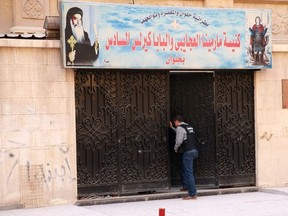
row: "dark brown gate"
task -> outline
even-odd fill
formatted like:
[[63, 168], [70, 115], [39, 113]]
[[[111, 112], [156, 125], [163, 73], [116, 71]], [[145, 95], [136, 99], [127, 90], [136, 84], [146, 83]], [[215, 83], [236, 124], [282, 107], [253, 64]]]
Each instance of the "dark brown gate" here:
[[255, 136], [254, 113], [254, 73], [251, 71], [232, 71], [216, 72], [215, 81], [216, 90], [215, 91], [216, 105], [215, 109], [216, 120], [217, 166], [219, 186], [240, 186], [255, 185]]
[[[177, 74], [171, 74], [170, 77], [170, 112], [171, 118], [176, 114], [182, 114], [184, 117], [186, 122], [191, 124], [194, 128], [199, 140], [197, 144], [199, 152], [199, 156], [195, 164], [195, 173], [197, 185], [208, 186], [216, 186], [216, 155], [215, 132], [214, 109], [214, 90], [213, 85], [214, 79], [214, 73], [183, 73], [181, 74], [177, 72]], [[174, 153], [173, 147], [175, 143], [175, 133], [170, 129], [170, 143], [171, 171], [172, 185], [178, 185], [181, 183], [179, 174], [180, 166], [180, 155]]]
[[[254, 119], [254, 92], [253, 71], [242, 71], [226, 71], [210, 73], [183, 73], [171, 74], [170, 79], [170, 99], [171, 117], [177, 113], [182, 114], [187, 122], [194, 126], [195, 130], [200, 141], [198, 144], [199, 156], [195, 164], [195, 170], [196, 184], [199, 186], [222, 187], [255, 185], [255, 142]], [[171, 171], [172, 185], [177, 185], [181, 184], [179, 172], [180, 168], [179, 157], [173, 150], [175, 137], [174, 132], [170, 131], [169, 135], [170, 139]]]
[[[254, 119], [254, 96], [253, 71], [228, 71], [209, 73], [180, 73], [170, 74], [166, 71], [96, 70], [82, 70], [75, 72], [77, 148], [78, 194], [120, 194], [161, 189], [169, 187], [170, 173], [168, 169], [169, 157], [168, 144], [169, 82], [170, 84], [170, 111], [171, 117], [177, 113], [183, 114], [187, 121], [193, 125], [200, 141], [198, 145], [200, 155], [195, 165], [196, 185], [217, 187], [255, 185], [255, 142]], [[171, 176], [172, 185], [180, 184], [178, 156], [173, 153], [173, 133], [169, 133]]]
[[139, 192], [167, 188], [169, 184], [168, 164], [169, 160], [167, 140], [168, 104], [168, 73], [161, 71], [150, 71], [92, 70], [80, 70], [75, 73], [76, 109], [76, 122], [78, 189], [78, 195], [89, 194], [110, 194], [114, 193], [119, 194], [131, 192]]

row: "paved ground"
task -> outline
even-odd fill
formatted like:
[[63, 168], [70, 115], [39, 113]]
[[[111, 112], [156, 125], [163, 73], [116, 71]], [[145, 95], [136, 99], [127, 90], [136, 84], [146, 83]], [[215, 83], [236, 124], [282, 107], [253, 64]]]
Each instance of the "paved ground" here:
[[211, 216], [288, 216], [288, 188], [273, 188], [269, 189], [263, 189], [256, 192], [249, 192], [233, 194], [229, 194], [205, 196], [201, 196], [196, 200], [182, 200], [182, 198], [131, 202], [85, 206], [67, 205], [33, 209], [23, 209], [0, 211], [0, 216], [159, 216], [159, 208], [165, 208], [165, 216], [193, 216], [191, 215]]

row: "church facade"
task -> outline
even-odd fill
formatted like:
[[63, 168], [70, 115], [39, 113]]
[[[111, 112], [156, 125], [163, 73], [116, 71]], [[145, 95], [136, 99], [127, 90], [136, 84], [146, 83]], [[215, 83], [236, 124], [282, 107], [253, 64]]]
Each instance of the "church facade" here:
[[[3, 0], [0, 5], [0, 12], [8, 18], [0, 21], [0, 169], [1, 176], [0, 187], [0, 207], [19, 206], [28, 208], [70, 203], [75, 203], [79, 195], [96, 191], [104, 194], [109, 192], [120, 194], [131, 191], [141, 191], [143, 184], [152, 190], [167, 188], [177, 185], [177, 174], [171, 165], [171, 160], [176, 160], [167, 147], [160, 146], [157, 142], [169, 145], [171, 136], [168, 131], [169, 119], [176, 111], [185, 106], [182, 110], [195, 118], [202, 115], [197, 126], [203, 142], [201, 149], [210, 160], [207, 164], [200, 160], [197, 172], [199, 185], [216, 187], [229, 186], [283, 187], [288, 185], [288, 167], [286, 158], [288, 134], [288, 25], [288, 0], [237, 0], [145, 1], [124, 1], [102, 2], [109, 3], [147, 6], [157, 8], [166, 7], [220, 10], [224, 9], [271, 10], [270, 30], [271, 58], [271, 67], [255, 68], [210, 68], [203, 68], [192, 65], [184, 68], [162, 67], [156, 70], [150, 68], [144, 69], [132, 64], [133, 70], [122, 71], [128, 63], [120, 63], [108, 71], [99, 66], [95, 68], [79, 67], [65, 65], [63, 35], [54, 38], [43, 36], [47, 33], [43, 27], [46, 18], [58, 17], [64, 11], [59, 2], [49, 0], [29, 1]], [[191, 83], [198, 88], [189, 90], [195, 102], [204, 106], [180, 102], [176, 93], [183, 84], [190, 89]], [[176, 57], [167, 60], [183, 64], [184, 58]], [[223, 112], [230, 115], [229, 121], [223, 117]], [[219, 168], [215, 174], [213, 164], [217, 164]], [[113, 58], [117, 60], [119, 56], [113, 55], [110, 60], [109, 65]], [[113, 43], [112, 39], [106, 43], [112, 47]], [[198, 96], [204, 94], [204, 102]], [[232, 83], [231, 89], [224, 88]], [[137, 126], [144, 133], [138, 133]], [[224, 120], [231, 124], [223, 124]], [[239, 94], [245, 98], [239, 99]], [[190, 80], [186, 84], [183, 80]], [[115, 163], [115, 157], [119, 164]]]

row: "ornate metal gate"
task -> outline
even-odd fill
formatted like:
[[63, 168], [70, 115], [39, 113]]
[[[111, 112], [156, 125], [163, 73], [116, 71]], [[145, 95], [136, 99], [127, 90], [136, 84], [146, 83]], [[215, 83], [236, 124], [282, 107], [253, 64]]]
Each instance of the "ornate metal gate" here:
[[[216, 156], [215, 149], [216, 151], [215, 137], [214, 110], [214, 96], [213, 81], [214, 83], [213, 73], [188, 73], [178, 74], [170, 74], [170, 110], [171, 118], [176, 114], [182, 114], [184, 117], [186, 122], [191, 124], [195, 130], [199, 141], [197, 145], [199, 152], [199, 156], [195, 164], [195, 176], [197, 185], [214, 186], [216, 185]], [[172, 185], [177, 185], [181, 184], [179, 171], [180, 169], [180, 160], [179, 155], [174, 153], [173, 147], [175, 142], [175, 137], [174, 132], [170, 130], [170, 143], [171, 171]]]
[[83, 69], [75, 73], [76, 123], [78, 187], [78, 194], [119, 194], [129, 192], [137, 192], [167, 188], [169, 185], [168, 165], [169, 161], [168, 154], [167, 135], [168, 109], [168, 73], [163, 71], [152, 71], [90, 70]]
[[[75, 72], [77, 148], [78, 194], [117, 194], [155, 190], [169, 187], [170, 172], [168, 170], [169, 165], [168, 136], [167, 132], [169, 107], [169, 82], [170, 84], [170, 114], [183, 113], [187, 121], [193, 125], [200, 140], [198, 144], [200, 154], [195, 167], [197, 185], [217, 187], [255, 185], [254, 91], [253, 78], [253, 71], [229, 71], [210, 73], [193, 73], [171, 74], [169, 79], [168, 71], [158, 71], [86, 70]], [[173, 133], [169, 133], [172, 186], [180, 183], [178, 169], [178, 156], [174, 154], [172, 150], [174, 143]]]
[[215, 91], [216, 105], [215, 109], [216, 119], [216, 138], [217, 166], [219, 186], [238, 186], [255, 185], [255, 136], [254, 113], [254, 73], [251, 71], [242, 71], [220, 72], [216, 72], [215, 81], [216, 90]]
[[[254, 84], [253, 79], [254, 75], [252, 71], [226, 71], [211, 73], [198, 73], [172, 74], [170, 77], [170, 99], [171, 117], [177, 113], [181, 113], [186, 117], [185, 121], [193, 125], [200, 141], [198, 144], [199, 152], [199, 157], [196, 162], [195, 167], [196, 185], [220, 187], [255, 185], [255, 146], [254, 111]], [[174, 133], [170, 131], [171, 179], [172, 177], [172, 185], [180, 185], [179, 165], [179, 157], [173, 152], [174, 140]]]

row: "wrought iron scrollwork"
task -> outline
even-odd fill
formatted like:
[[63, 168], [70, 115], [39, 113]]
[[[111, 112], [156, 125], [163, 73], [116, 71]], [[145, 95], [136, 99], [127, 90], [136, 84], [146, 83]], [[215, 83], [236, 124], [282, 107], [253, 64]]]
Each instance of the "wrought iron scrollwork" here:
[[[167, 179], [168, 155], [167, 149], [168, 147], [166, 143], [167, 139], [167, 95], [166, 91], [167, 79], [167, 74], [163, 72], [158, 73], [140, 72], [131, 72], [135, 74], [125, 73], [121, 74], [120, 82], [122, 93], [121, 91], [120, 108], [122, 109], [120, 122], [121, 134], [121, 144], [122, 150], [120, 154], [122, 179], [123, 183], [139, 183], [144, 181], [161, 180]], [[129, 80], [127, 83], [127, 76]]]
[[230, 176], [249, 175], [254, 176], [255, 172], [255, 140], [254, 117], [254, 95], [253, 72], [249, 71], [242, 71], [238, 72], [218, 72], [216, 75], [216, 92], [217, 98], [216, 105], [217, 148], [219, 169], [219, 176]]
[[168, 170], [167, 121], [167, 105], [168, 101], [167, 88], [167, 72], [134, 71], [110, 70], [81, 70], [76, 73], [75, 78], [77, 137], [77, 159], [78, 185], [94, 187], [97, 193], [97, 187], [103, 186], [108, 187], [113, 184], [120, 188], [127, 184], [135, 184], [142, 185], [143, 182], [152, 181], [162, 181], [167, 182], [158, 187], [168, 184]]
[[76, 72], [75, 76], [76, 120], [77, 160], [78, 182], [79, 185], [85, 185], [109, 183], [113, 183], [118, 182], [118, 166], [117, 159], [118, 155], [116, 131], [117, 124], [116, 117], [116, 86], [116, 74], [111, 72], [112, 73], [97, 72], [89, 70], [84, 70]]

